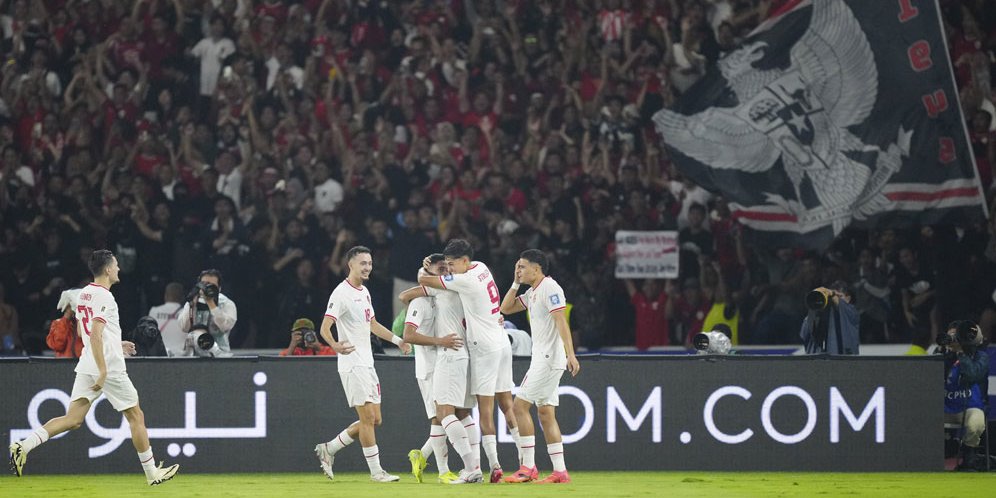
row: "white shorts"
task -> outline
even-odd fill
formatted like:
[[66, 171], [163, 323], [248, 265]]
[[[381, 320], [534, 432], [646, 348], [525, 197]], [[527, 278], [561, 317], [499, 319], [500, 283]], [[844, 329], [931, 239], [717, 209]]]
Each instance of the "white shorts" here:
[[559, 406], [559, 384], [565, 369], [553, 368], [545, 365], [541, 366], [531, 366], [523, 378], [517, 393], [517, 398], [539, 406]]
[[71, 395], [71, 401], [78, 399], [87, 399], [91, 404], [102, 394], [106, 395], [113, 408], [120, 412], [139, 405], [138, 393], [126, 372], [115, 374], [108, 374], [100, 391], [95, 391], [91, 389], [98, 379], [97, 375], [77, 373]]
[[509, 392], [514, 388], [511, 345], [506, 342], [505, 346], [500, 350], [482, 354], [471, 355], [471, 392], [475, 395], [493, 396], [497, 393], [504, 392]]
[[465, 357], [461, 358], [448, 357], [440, 355], [438, 359], [433, 374], [432, 389], [434, 401], [439, 405], [447, 405], [459, 408], [471, 408], [475, 406], [475, 400], [469, 390], [469, 359]]
[[436, 417], [436, 410], [435, 399], [433, 391], [433, 384], [434, 372], [430, 372], [425, 380], [416, 378], [423, 401], [427, 418], [430, 419]]
[[348, 372], [340, 372], [340, 376], [346, 397], [347, 402], [349, 407], [361, 406], [367, 403], [381, 404], [381, 392], [379, 379], [375, 369], [371, 367], [355, 367]]

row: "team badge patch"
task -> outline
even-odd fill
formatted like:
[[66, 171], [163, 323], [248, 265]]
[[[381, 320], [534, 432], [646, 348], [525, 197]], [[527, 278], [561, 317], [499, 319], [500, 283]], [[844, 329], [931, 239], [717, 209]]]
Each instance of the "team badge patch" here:
[[444, 276], [443, 275], [443, 280], [448, 281], [453, 281], [454, 279], [453, 275], [452, 274], [448, 274]]
[[550, 295], [549, 298], [551, 305], [558, 305], [561, 303], [560, 300], [560, 296], [556, 294], [552, 295]]

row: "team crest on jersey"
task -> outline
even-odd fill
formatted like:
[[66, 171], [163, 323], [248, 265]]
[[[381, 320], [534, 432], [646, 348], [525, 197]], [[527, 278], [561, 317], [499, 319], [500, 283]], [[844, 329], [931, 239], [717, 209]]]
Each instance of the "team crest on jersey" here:
[[453, 281], [454, 279], [453, 275], [452, 274], [448, 274], [443, 276], [443, 280], [448, 281]]
[[549, 296], [550, 303], [553, 305], [559, 305], [560, 303], [560, 299], [559, 295], [555, 294]]

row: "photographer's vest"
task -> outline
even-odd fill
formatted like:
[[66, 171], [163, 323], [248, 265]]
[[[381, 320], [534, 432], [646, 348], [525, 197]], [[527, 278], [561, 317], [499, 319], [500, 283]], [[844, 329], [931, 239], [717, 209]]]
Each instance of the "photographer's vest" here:
[[945, 413], [959, 413], [964, 411], [969, 408], [983, 409], [982, 391], [979, 384], [975, 383], [968, 387], [963, 387], [959, 384], [960, 370], [960, 365], [956, 362], [952, 367], [945, 381]]

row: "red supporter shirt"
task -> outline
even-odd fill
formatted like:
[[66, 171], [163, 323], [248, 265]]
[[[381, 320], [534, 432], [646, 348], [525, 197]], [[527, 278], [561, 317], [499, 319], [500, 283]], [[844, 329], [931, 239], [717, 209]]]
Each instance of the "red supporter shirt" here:
[[669, 326], [666, 318], [665, 309], [668, 297], [666, 293], [662, 292], [654, 299], [650, 300], [641, 292], [637, 292], [630, 298], [635, 310], [636, 332], [636, 347], [640, 350], [645, 350], [652, 346], [664, 346], [669, 345]]

